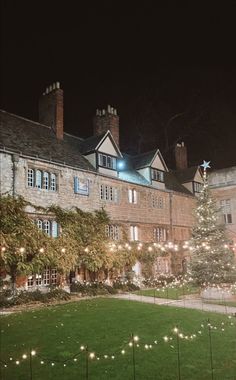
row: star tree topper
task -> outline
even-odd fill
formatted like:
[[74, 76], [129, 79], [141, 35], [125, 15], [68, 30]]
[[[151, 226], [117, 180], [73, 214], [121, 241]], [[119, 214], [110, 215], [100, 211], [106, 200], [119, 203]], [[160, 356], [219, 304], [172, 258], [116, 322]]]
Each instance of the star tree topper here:
[[203, 170], [206, 171], [206, 169], [211, 168], [210, 165], [210, 161], [208, 161], [208, 162], [204, 160], [203, 162], [204, 163], [199, 166], [201, 166], [205, 169]]

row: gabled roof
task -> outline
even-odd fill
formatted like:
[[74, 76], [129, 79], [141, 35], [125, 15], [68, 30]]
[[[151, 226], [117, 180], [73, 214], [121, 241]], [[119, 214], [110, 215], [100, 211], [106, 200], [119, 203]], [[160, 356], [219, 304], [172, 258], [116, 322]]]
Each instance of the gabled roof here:
[[157, 155], [158, 155], [162, 163], [166, 170], [168, 170], [168, 169], [162, 156], [158, 148], [157, 150], [154, 150], [137, 155], [133, 157], [132, 158], [133, 164], [135, 169], [139, 169], [147, 167], [151, 167], [153, 162], [155, 159]]
[[119, 148], [113, 138], [110, 131], [109, 130], [99, 135], [93, 136], [92, 136], [83, 140], [81, 146], [81, 153], [86, 154], [93, 152], [99, 149], [99, 148], [108, 136], [114, 148], [117, 152], [120, 157], [122, 157], [122, 155], [119, 149]]
[[94, 167], [83, 156], [80, 152], [81, 144], [82, 140], [73, 136], [64, 133], [64, 140], [58, 140], [55, 135], [54, 131], [49, 127], [9, 113], [0, 110], [0, 148], [23, 154], [27, 156], [38, 157], [38, 158], [80, 168], [84, 170], [95, 171]]
[[185, 169], [179, 170], [177, 170], [173, 172], [175, 176], [181, 184], [188, 182], [189, 182], [193, 181], [197, 171], [199, 170], [199, 168], [198, 166], [194, 166]]
[[92, 136], [83, 140], [81, 146], [81, 153], [85, 154], [96, 150], [98, 145], [107, 133], [108, 132], [104, 132], [104, 133], [100, 135]]
[[180, 184], [173, 171], [169, 171], [164, 173], [164, 180], [166, 188], [169, 190], [175, 191], [183, 193], [190, 195], [193, 195], [189, 190], [182, 185]]

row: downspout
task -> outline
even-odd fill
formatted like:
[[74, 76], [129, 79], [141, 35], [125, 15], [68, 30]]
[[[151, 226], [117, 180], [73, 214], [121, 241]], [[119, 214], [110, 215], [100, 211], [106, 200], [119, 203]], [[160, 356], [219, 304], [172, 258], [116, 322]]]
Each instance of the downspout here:
[[172, 217], [173, 211], [173, 195], [171, 191], [169, 194], [169, 213], [170, 223], [169, 240], [173, 241], [173, 215]]
[[14, 154], [13, 156], [12, 154], [12, 164], [13, 162], [12, 171], [13, 175], [12, 190], [12, 194], [14, 198], [16, 195], [16, 177], [17, 165], [19, 161], [19, 155]]

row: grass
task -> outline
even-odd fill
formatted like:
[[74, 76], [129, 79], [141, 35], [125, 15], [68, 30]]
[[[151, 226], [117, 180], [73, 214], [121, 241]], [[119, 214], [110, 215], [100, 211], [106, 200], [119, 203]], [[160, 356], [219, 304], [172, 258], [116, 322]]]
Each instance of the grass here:
[[[176, 324], [184, 335], [196, 333], [197, 339], [180, 339], [181, 380], [210, 380], [211, 376], [208, 329], [206, 320], [210, 317], [211, 324], [218, 327], [211, 330], [214, 372], [214, 380], [235, 380], [236, 366], [236, 327], [235, 320], [222, 315], [186, 309], [176, 309], [171, 307], [155, 305], [123, 300], [98, 298], [99, 299], [88, 300], [45, 308], [35, 311], [24, 312], [1, 317], [1, 359], [7, 362], [8, 368], [2, 368], [0, 378], [4, 380], [23, 380], [30, 379], [29, 362], [28, 358], [22, 361], [22, 354], [29, 353], [30, 348], [35, 349], [37, 353], [32, 359], [33, 380], [67, 380], [86, 379], [86, 361], [85, 352], [81, 352], [76, 363], [72, 359], [66, 363], [67, 359], [80, 352], [80, 345], [88, 345], [89, 350], [96, 353], [100, 360], [89, 360], [89, 380], [133, 380], [132, 347], [127, 346], [132, 332], [139, 337], [139, 348], [135, 347], [136, 380], [150, 380], [154, 379], [171, 380], [177, 380], [177, 351], [176, 338], [171, 331]], [[165, 335], [169, 336], [173, 335], [173, 340], [165, 343], [163, 339]], [[145, 349], [144, 344], [152, 345], [152, 349]], [[22, 362], [18, 366], [14, 363], [18, 359]], [[125, 355], [120, 354], [122, 349], [126, 351]], [[45, 364], [41, 365], [39, 360], [43, 360]], [[115, 359], [110, 358], [114, 353]], [[68, 364], [64, 368], [63, 363]], [[109, 355], [108, 359], [103, 357]], [[197, 333], [202, 330], [202, 334]], [[50, 365], [54, 362], [55, 366]]]
[[133, 292], [136, 293], [134, 294], [140, 295], [159, 298], [173, 299], [177, 300], [187, 295], [199, 293], [199, 288], [196, 287], [191, 285], [185, 285], [181, 287], [164, 287], [161, 289], [151, 288], [153, 289], [145, 289]]

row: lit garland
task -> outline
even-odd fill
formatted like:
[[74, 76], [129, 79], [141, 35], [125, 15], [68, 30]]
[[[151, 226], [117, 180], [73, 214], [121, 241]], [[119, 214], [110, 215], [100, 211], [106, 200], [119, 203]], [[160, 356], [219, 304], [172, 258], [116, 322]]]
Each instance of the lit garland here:
[[142, 349], [145, 351], [149, 351], [160, 345], [161, 343], [168, 344], [171, 349], [175, 349], [174, 340], [176, 336], [183, 341], [187, 341], [191, 342], [196, 340], [200, 336], [209, 329], [216, 331], [225, 332], [226, 328], [236, 327], [236, 323], [232, 321], [232, 316], [228, 315], [228, 323], [224, 321], [220, 322], [218, 326], [211, 324], [209, 320], [201, 324], [196, 332], [186, 335], [178, 326], [173, 327], [169, 334], [162, 337], [156, 338], [150, 342], [142, 342], [141, 338], [137, 335], [132, 336], [132, 339], [120, 345], [121, 349], [117, 351], [114, 350], [111, 354], [105, 353], [97, 353], [93, 350], [88, 350], [88, 348], [85, 344], [80, 346], [80, 351], [65, 360], [52, 359], [41, 356], [35, 349], [31, 350], [29, 356], [25, 353], [21, 354], [22, 361], [18, 357], [14, 359], [11, 355], [7, 361], [0, 360], [3, 369], [7, 369], [10, 365], [14, 365], [18, 366], [28, 359], [30, 356], [38, 359], [40, 365], [45, 365], [47, 364], [52, 367], [59, 365], [65, 367], [70, 364], [79, 364], [82, 359], [82, 355], [87, 355], [88, 360], [105, 361], [110, 360], [112, 361], [119, 357], [122, 357], [129, 353], [133, 345], [138, 349]]

